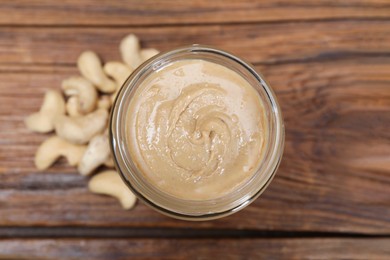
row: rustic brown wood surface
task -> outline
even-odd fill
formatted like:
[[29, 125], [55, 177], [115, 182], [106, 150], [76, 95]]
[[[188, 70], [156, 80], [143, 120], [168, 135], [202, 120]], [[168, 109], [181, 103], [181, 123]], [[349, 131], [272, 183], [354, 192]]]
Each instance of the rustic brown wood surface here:
[[274, 0], [268, 1], [238, 0], [216, 0], [212, 1], [204, 0], [178, 2], [174, 0], [162, 1], [154, 0], [150, 1], [114, 1], [106, 0], [97, 2], [92, 0], [40, 1], [15, 0], [0, 4], [0, 24], [45, 25], [84, 25], [88, 26], [95, 25], [147, 25], [178, 24], [231, 23], [306, 20], [331, 19], [384, 19], [388, 18], [390, 10], [390, 3], [386, 0], [354, 0], [350, 1], [320, 0], [315, 1], [305, 0], [283, 1]]
[[[159, 257], [159, 259], [208, 259], [213, 258], [236, 259], [269, 259], [271, 253], [274, 259], [366, 259], [387, 260], [390, 253], [389, 243], [390, 239], [220, 239], [216, 240], [204, 239], [173, 239], [169, 240], [149, 239], [57, 239], [31, 240], [11, 239], [7, 240], [0, 240], [0, 251], [6, 253], [8, 258], [0, 258], [15, 260], [55, 259], [59, 260], [66, 259], [100, 260], [113, 259], [149, 259]], [[45, 252], [44, 256], [39, 252]]]
[[[156, 1], [99, 2], [70, 0], [66, 1], [11, 1], [0, 3], [0, 239], [0, 259], [26, 259], [30, 257], [52, 259], [115, 259], [165, 257], [189, 258], [199, 252], [206, 257], [216, 257], [225, 253], [232, 257], [297, 258], [337, 258], [388, 259], [390, 254], [390, 2], [386, 1], [269, 1], [185, 1], [172, 3]], [[123, 211], [114, 199], [89, 193], [86, 189], [87, 179], [78, 174], [62, 160], [49, 170], [39, 171], [34, 168], [33, 159], [36, 148], [48, 136], [31, 133], [24, 127], [23, 118], [40, 107], [45, 90], [59, 87], [64, 78], [78, 73], [74, 62], [83, 50], [93, 49], [106, 61], [119, 59], [118, 45], [121, 38], [129, 33], [136, 33], [141, 38], [143, 46], [166, 50], [194, 43], [208, 44], [227, 50], [253, 63], [275, 90], [284, 114], [286, 131], [286, 148], [281, 166], [273, 182], [261, 197], [241, 212], [220, 220], [195, 223], [175, 220], [161, 215], [141, 204], [131, 211]], [[97, 229], [93, 233], [86, 228]]]

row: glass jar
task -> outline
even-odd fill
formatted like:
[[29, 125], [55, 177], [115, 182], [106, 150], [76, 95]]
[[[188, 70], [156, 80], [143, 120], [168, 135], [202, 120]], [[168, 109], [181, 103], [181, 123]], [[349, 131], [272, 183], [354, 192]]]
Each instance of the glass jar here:
[[[110, 126], [110, 132], [111, 146], [116, 166], [123, 180], [137, 197], [152, 208], [162, 213], [175, 218], [189, 220], [207, 220], [214, 219], [229, 215], [242, 209], [255, 200], [266, 188], [274, 176], [282, 157], [284, 145], [284, 128], [281, 111], [273, 91], [260, 74], [250, 65], [239, 58], [227, 52], [207, 46], [193, 45], [188, 47], [180, 48], [160, 54], [146, 61], [133, 72], [124, 84], [117, 96], [117, 98], [112, 110]], [[127, 145], [126, 124], [127, 109], [135, 91], [142, 81], [156, 71], [173, 62], [187, 59], [200, 59], [220, 64], [236, 72], [249, 82], [257, 92], [264, 104], [266, 119], [269, 125], [269, 137], [266, 143], [264, 155], [259, 167], [253, 176], [237, 189], [217, 199], [205, 200], [185, 200], [166, 194], [150, 183], [137, 168], [130, 155]]]

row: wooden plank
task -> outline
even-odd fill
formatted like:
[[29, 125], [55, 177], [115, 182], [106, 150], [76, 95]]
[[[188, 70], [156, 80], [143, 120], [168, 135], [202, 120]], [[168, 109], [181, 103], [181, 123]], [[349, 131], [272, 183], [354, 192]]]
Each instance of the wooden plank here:
[[128, 26], [172, 24], [183, 23], [187, 24], [214, 23], [254, 22], [296, 20], [341, 19], [371, 19], [390, 18], [390, 6], [387, 0], [359, 0], [343, 2], [328, 0], [313, 1], [305, 0], [282, 2], [276, 0], [268, 1], [255, 1], [251, 0], [237, 1], [225, 1], [221, 0], [211, 1], [204, 0], [196, 1], [183, 1], [179, 3], [173, 0], [167, 1], [122, 1], [118, 2], [105, 0], [98, 3], [89, 0], [46, 1], [15, 0], [2, 3], [0, 7], [0, 24], [10, 25], [95, 25], [111, 26], [115, 25]]
[[241, 239], [237, 240], [229, 239], [131, 239], [44, 239], [40, 240], [28, 239], [8, 239], [0, 240], [0, 259], [92, 259], [96, 260], [107, 259], [191, 259], [220, 258], [222, 255], [224, 259], [339, 259], [388, 259], [390, 254], [390, 239], [374, 239], [350, 239], [330, 238], [326, 239], [315, 238], [311, 239]]
[[58, 87], [61, 80], [78, 72], [74, 68], [48, 67], [41, 71], [13, 73], [9, 72], [0, 73], [0, 177], [0, 226], [67, 226], [71, 225], [148, 227], [238, 228], [265, 230], [289, 230], [373, 233], [390, 234], [389, 182], [390, 124], [390, 73], [390, 58], [378, 58], [365, 58], [271, 66], [257, 66], [275, 89], [284, 113], [286, 128], [286, 146], [283, 161], [274, 181], [260, 199], [241, 212], [221, 220], [197, 223], [174, 220], [157, 213], [143, 205], [139, 205], [131, 212], [123, 211], [114, 199], [88, 193], [85, 187], [87, 181], [62, 161], [49, 170], [40, 172], [35, 169], [32, 161], [36, 147], [47, 135], [34, 134], [25, 129], [22, 121], [30, 112], [38, 109], [45, 90]]
[[153, 47], [165, 51], [181, 46], [197, 43], [212, 45], [229, 51], [254, 63], [269, 64], [289, 63], [322, 59], [335, 59], [348, 57], [373, 55], [390, 56], [390, 21], [369, 21], [363, 22], [349, 21], [345, 22], [335, 21], [333, 22], [318, 22], [278, 24], [221, 25], [205, 26], [182, 26], [138, 28], [22, 28], [5, 27], [0, 28], [0, 63], [4, 65], [2, 70], [11, 70], [15, 64], [52, 65], [65, 65], [74, 66], [78, 56], [84, 50], [91, 49], [97, 52], [105, 59], [119, 59], [118, 45], [121, 39], [129, 33], [138, 34], [144, 47]]

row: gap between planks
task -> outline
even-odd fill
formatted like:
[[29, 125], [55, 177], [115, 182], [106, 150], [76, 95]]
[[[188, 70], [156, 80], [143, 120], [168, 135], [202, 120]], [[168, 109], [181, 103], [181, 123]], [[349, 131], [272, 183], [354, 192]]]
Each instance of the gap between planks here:
[[328, 232], [306, 231], [278, 231], [242, 229], [206, 229], [184, 228], [140, 228], [118, 227], [95, 227], [66, 226], [62, 227], [0, 227], [0, 239], [11, 238], [100, 238], [198, 238], [281, 238], [279, 239], [288, 238], [390, 238], [390, 234], [369, 234], [346, 232]]

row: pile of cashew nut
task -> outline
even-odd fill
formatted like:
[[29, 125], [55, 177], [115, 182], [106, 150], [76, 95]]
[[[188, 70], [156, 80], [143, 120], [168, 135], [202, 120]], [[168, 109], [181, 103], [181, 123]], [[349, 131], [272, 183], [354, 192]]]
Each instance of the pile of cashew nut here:
[[25, 123], [28, 129], [40, 133], [54, 133], [39, 146], [35, 156], [35, 165], [40, 170], [45, 170], [55, 163], [61, 157], [65, 157], [69, 164], [76, 167], [80, 174], [86, 176], [94, 174], [89, 181], [88, 187], [91, 192], [113, 196], [117, 198], [124, 209], [130, 209], [136, 204], [136, 198], [122, 181], [119, 175], [114, 169], [114, 165], [109, 146], [108, 131], [108, 119], [110, 110], [119, 89], [135, 68], [145, 61], [158, 53], [156, 49], [141, 49], [139, 39], [131, 33], [121, 41], [119, 48], [123, 61], [109, 61], [103, 65], [98, 55], [92, 51], [84, 51], [78, 58], [77, 65], [81, 75], [68, 78], [62, 81], [61, 91], [57, 90], [50, 90], [46, 92], [42, 105], [39, 111], [27, 117]]

